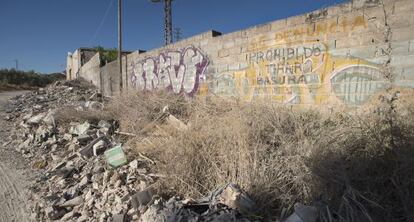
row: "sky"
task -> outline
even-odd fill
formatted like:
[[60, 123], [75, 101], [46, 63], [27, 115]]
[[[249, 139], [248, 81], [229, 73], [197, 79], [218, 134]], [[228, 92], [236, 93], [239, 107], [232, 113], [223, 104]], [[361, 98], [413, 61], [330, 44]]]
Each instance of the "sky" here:
[[[32, 70], [43, 73], [62, 72], [66, 66], [66, 55], [80, 47], [93, 47], [99, 45], [110, 48], [117, 47], [117, 0], [0, 0], [0, 68], [13, 68], [17, 59], [20, 70]], [[341, 3], [346, 0], [205, 0], [174, 0], [172, 4], [173, 26], [181, 29], [181, 37], [184, 38], [210, 30], [215, 30], [224, 34], [264, 23], [297, 15], [321, 8]], [[163, 9], [163, 3], [153, 3], [148, 0], [122, 0], [123, 14], [123, 49], [131, 51], [139, 49], [148, 50], [162, 46], [164, 42]]]

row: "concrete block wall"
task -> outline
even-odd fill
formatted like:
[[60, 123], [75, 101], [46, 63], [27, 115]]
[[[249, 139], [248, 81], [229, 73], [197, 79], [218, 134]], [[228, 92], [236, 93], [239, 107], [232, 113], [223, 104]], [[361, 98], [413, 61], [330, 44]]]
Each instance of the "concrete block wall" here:
[[118, 73], [119, 72], [118, 67], [118, 61], [114, 61], [107, 64], [101, 68], [100, 75], [101, 82], [100, 83], [101, 92], [105, 95], [108, 96], [112, 96], [119, 92], [119, 78], [120, 80]]
[[89, 59], [90, 60], [86, 63], [80, 68], [78, 77], [81, 77], [100, 88], [101, 84], [100, 73], [101, 70], [100, 65], [100, 57], [99, 53], [95, 53], [93, 57]]
[[[168, 90], [178, 94], [184, 94], [190, 96], [204, 96], [215, 95], [235, 97], [247, 101], [259, 99], [282, 104], [325, 105], [343, 104], [350, 106], [362, 105], [375, 95], [383, 91], [391, 84], [398, 87], [414, 88], [414, 18], [412, 14], [414, 7], [414, 0], [385, 0], [383, 5], [380, 0], [356, 0], [294, 17], [255, 26], [250, 28], [223, 35], [214, 31], [209, 31], [175, 43], [170, 45], [142, 53], [138, 51], [123, 57], [124, 66], [122, 76], [124, 91], [137, 90]], [[101, 75], [108, 79], [107, 75], [113, 75], [117, 71], [108, 72], [109, 67], [104, 67]], [[106, 83], [104, 91], [119, 90], [118, 82], [108, 89], [110, 84]], [[117, 77], [112, 76], [112, 81], [120, 81]]]

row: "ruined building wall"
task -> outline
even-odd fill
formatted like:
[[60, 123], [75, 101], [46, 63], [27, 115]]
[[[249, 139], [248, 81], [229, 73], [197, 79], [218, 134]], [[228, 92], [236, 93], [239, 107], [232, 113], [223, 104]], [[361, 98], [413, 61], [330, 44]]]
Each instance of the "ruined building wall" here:
[[169, 90], [175, 93], [191, 96], [200, 96], [219, 95], [239, 98], [244, 101], [261, 100], [284, 104], [325, 105], [342, 104], [353, 106], [364, 104], [374, 95], [385, 90], [390, 84], [399, 87], [414, 87], [414, 15], [414, 0], [384, 0], [384, 5], [378, 0], [355, 0], [353, 1], [306, 14], [272, 22], [224, 35], [219, 35], [212, 31], [200, 34], [167, 46], [143, 53], [135, 52], [124, 57], [124, 69], [123, 78], [125, 90]]
[[79, 72], [78, 77], [81, 77], [99, 87], [97, 88], [100, 88], [101, 84], [100, 73], [101, 69], [100, 68], [100, 57], [99, 53], [94, 52], [94, 56], [90, 57], [88, 62], [87, 62], [80, 68]]
[[80, 51], [79, 49], [72, 53], [68, 53], [67, 57], [66, 74], [68, 80], [70, 80], [76, 78], [79, 72], [80, 67]]
[[103, 94], [107, 96], [111, 96], [116, 95], [116, 92], [119, 92], [119, 78], [118, 71], [119, 73], [118, 65], [118, 61], [114, 61], [107, 64], [103, 67], [102, 66], [100, 74], [101, 76], [101, 90]]

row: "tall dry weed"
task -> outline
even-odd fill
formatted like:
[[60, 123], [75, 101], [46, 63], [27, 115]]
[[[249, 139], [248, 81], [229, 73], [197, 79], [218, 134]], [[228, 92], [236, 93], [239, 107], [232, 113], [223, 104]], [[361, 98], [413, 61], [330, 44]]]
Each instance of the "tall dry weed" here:
[[149, 135], [142, 135], [142, 128], [154, 121], [167, 104], [171, 113], [188, 124], [189, 130], [168, 132], [170, 136], [163, 143], [145, 150], [147, 154], [158, 160], [157, 170], [166, 175], [160, 182], [160, 191], [185, 197], [200, 197], [228, 182], [238, 183], [258, 203], [261, 219], [265, 221], [273, 220], [280, 215], [282, 209], [290, 209], [296, 201], [306, 204], [317, 203], [321, 210], [320, 221], [413, 221], [414, 203], [414, 182], [411, 177], [414, 173], [414, 111], [414, 104], [403, 101], [398, 95], [383, 98], [376, 104], [360, 112], [333, 112], [329, 114], [310, 109], [293, 111], [288, 108], [262, 103], [245, 104], [213, 98], [206, 100], [191, 100], [163, 93], [159, 94], [148, 93], [132, 95], [117, 102], [114, 111], [118, 116], [123, 130], [137, 133], [136, 143]]

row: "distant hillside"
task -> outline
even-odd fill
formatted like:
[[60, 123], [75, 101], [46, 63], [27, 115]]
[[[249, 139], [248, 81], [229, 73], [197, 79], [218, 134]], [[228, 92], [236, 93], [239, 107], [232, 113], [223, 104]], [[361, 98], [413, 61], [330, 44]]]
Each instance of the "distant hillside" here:
[[58, 80], [62, 80], [65, 79], [65, 75], [61, 73], [44, 74], [36, 73], [33, 71], [23, 71], [12, 69], [0, 69], [0, 91], [19, 89], [30, 89], [34, 88], [43, 87]]

